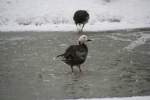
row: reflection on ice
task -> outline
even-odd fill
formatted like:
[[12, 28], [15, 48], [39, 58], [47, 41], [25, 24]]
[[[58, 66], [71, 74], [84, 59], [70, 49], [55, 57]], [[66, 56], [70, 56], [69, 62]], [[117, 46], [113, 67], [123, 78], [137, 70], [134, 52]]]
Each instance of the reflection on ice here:
[[146, 43], [146, 41], [150, 39], [150, 34], [141, 34], [141, 37], [136, 39], [137, 40], [133, 41], [126, 47], [123, 49], [130, 50], [128, 51], [132, 50], [138, 46], [139, 46]]
[[107, 35], [105, 36], [114, 40], [125, 41], [132, 41], [129, 39], [122, 38], [115, 36], [111, 35]]

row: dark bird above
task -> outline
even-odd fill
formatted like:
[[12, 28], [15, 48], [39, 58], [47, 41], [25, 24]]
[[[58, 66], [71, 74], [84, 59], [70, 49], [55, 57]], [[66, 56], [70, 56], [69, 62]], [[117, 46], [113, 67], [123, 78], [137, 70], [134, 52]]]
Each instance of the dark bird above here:
[[[87, 11], [85, 10], [79, 10], [75, 12], [74, 15], [73, 19], [76, 25], [78, 30], [79, 30], [79, 32], [83, 32], [82, 31], [85, 25], [88, 21], [89, 19], [89, 15]], [[80, 31], [78, 28], [78, 24], [80, 28]], [[81, 27], [81, 25], [82, 25], [82, 26]]]
[[83, 36], [80, 36], [78, 40], [78, 44], [76, 45], [72, 45], [67, 48], [65, 52], [65, 53], [62, 54], [57, 56], [58, 57], [62, 57], [62, 61], [69, 65], [71, 67], [72, 73], [73, 71], [73, 67], [76, 66], [78, 67], [80, 72], [82, 71], [80, 67], [81, 64], [84, 63], [87, 57], [88, 52], [88, 48], [86, 44], [85, 43], [89, 41], [92, 41], [85, 35], [81, 35]]

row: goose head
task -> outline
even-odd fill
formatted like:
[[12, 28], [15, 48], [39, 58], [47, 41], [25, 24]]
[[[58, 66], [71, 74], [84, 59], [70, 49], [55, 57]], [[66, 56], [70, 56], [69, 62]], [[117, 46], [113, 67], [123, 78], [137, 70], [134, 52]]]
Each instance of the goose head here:
[[81, 35], [78, 40], [78, 44], [81, 45], [79, 44], [84, 44], [90, 41], [91, 41], [93, 40], [89, 39], [87, 35]]

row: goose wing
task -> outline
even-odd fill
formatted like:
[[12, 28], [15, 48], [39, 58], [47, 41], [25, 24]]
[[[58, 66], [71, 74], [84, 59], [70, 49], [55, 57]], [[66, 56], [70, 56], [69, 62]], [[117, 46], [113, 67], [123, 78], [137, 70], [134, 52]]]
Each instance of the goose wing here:
[[64, 55], [65, 60], [73, 60], [75, 58], [76, 54], [75, 51], [76, 53], [76, 45], [72, 45], [68, 47], [65, 52]]

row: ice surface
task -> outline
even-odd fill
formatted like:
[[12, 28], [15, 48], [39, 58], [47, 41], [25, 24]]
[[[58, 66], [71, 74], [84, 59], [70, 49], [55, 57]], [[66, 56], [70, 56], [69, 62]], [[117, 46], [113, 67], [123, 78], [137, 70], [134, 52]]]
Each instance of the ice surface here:
[[150, 34], [141, 34], [141, 37], [136, 40], [131, 42], [128, 46], [123, 49], [125, 49], [129, 51], [134, 49], [135, 48], [143, 44], [146, 44], [144, 43], [148, 40], [150, 40]]

